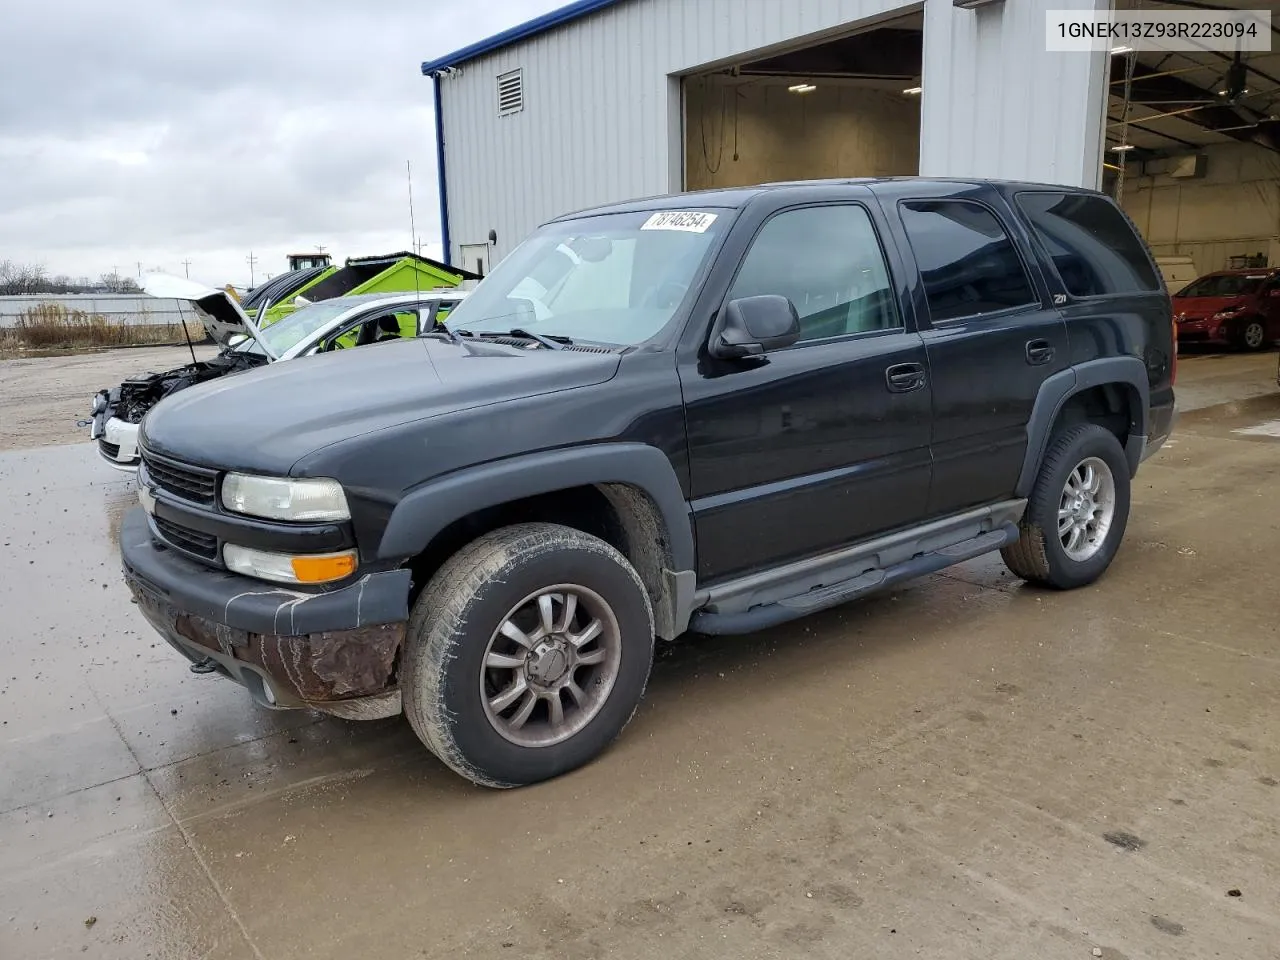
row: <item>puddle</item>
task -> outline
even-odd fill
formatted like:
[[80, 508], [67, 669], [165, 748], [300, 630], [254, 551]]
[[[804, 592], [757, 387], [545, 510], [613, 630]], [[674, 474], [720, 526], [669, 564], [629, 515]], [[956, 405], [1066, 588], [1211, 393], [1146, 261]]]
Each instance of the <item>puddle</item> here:
[[1190, 411], [1180, 415], [1174, 431], [1175, 438], [1180, 431], [1213, 436], [1225, 436], [1267, 441], [1280, 440], [1280, 392], [1272, 392], [1262, 396], [1226, 402]]

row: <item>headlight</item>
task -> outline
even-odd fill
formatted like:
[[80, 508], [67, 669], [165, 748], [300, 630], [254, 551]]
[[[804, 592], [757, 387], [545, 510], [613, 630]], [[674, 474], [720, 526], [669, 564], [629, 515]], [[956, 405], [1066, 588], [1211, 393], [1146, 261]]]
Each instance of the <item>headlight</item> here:
[[1220, 311], [1213, 315], [1212, 319], [1217, 320], [1225, 319], [1237, 315], [1245, 309], [1245, 305], [1241, 304]]
[[298, 584], [320, 584], [344, 579], [354, 573], [359, 564], [354, 550], [330, 554], [290, 555], [258, 550], [227, 543], [223, 549], [223, 559], [228, 569], [246, 576], [269, 581]]
[[263, 518], [291, 521], [337, 521], [349, 519], [349, 510], [342, 487], [335, 479], [289, 479], [230, 473], [223, 479], [221, 499], [224, 507], [234, 512]]

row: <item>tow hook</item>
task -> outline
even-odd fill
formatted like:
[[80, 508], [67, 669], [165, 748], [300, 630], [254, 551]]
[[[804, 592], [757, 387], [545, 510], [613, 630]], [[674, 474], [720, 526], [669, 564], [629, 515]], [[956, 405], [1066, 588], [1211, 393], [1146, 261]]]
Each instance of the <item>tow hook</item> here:
[[213, 673], [217, 668], [217, 662], [211, 657], [206, 657], [202, 660], [191, 664], [189, 668], [193, 674], [202, 675]]

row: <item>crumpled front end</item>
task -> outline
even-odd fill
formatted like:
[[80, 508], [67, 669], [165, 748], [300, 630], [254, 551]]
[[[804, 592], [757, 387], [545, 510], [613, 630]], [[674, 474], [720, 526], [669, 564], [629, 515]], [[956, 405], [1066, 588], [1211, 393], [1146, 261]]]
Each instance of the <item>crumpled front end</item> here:
[[370, 719], [398, 714], [401, 708], [397, 672], [408, 620], [409, 571], [398, 569], [369, 574], [345, 588], [311, 593], [276, 586], [198, 564], [156, 541], [144, 510], [134, 509], [123, 519], [120, 538], [125, 578], [139, 610], [152, 626], [201, 673], [218, 673], [243, 685], [260, 704], [276, 709], [311, 708], [352, 719]]

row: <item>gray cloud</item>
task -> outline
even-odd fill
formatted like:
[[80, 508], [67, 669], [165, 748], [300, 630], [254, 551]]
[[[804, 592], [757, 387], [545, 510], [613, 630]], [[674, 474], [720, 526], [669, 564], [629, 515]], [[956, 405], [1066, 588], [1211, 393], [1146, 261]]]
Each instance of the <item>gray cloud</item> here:
[[0, 60], [0, 258], [43, 263], [53, 273], [95, 276], [114, 267], [175, 270], [189, 257], [193, 276], [217, 284], [248, 279], [244, 259], [251, 248], [260, 259], [257, 276], [282, 269], [284, 253], [323, 245], [340, 256], [385, 252], [409, 246], [405, 161], [413, 162], [417, 234], [429, 244], [438, 240], [430, 81], [419, 74], [417, 64], [554, 8], [564, 0], [396, 0], [354, 5], [347, 0], [224, 0], [217, 4], [180, 0], [133, 0], [125, 5], [93, 0], [52, 0], [6, 5], [4, 53]]

